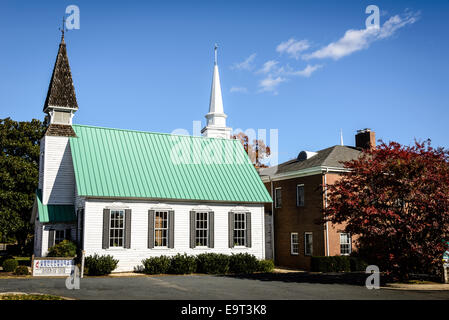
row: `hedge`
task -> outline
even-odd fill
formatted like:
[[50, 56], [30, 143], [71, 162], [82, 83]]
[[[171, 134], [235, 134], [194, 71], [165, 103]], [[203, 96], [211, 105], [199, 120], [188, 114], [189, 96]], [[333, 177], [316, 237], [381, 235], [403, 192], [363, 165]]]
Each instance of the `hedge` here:
[[271, 260], [260, 260], [259, 263], [259, 267], [258, 271], [260, 272], [269, 273], [273, 271], [275, 266], [273, 261]]
[[170, 257], [164, 256], [160, 256], [158, 257], [151, 257], [147, 259], [142, 260], [143, 268], [143, 272], [147, 274], [160, 274], [167, 273], [170, 267], [171, 261]]
[[14, 272], [15, 270], [18, 266], [18, 261], [14, 259], [5, 259], [2, 265], [3, 269], [3, 271], [8, 272]]
[[311, 260], [311, 271], [318, 272], [347, 272], [364, 271], [367, 265], [364, 261], [360, 259], [355, 257], [343, 256], [314, 256]]
[[168, 272], [168, 273], [175, 274], [187, 274], [194, 273], [196, 270], [197, 265], [196, 262], [196, 257], [192, 256], [188, 256], [187, 254], [180, 255], [182, 254], [176, 254], [178, 255], [172, 257], [171, 259], [170, 266]]
[[230, 257], [230, 272], [236, 274], [248, 274], [253, 273], [258, 271], [259, 267], [259, 260], [253, 255], [246, 253], [241, 253], [237, 254], [232, 254]]
[[246, 253], [234, 254], [230, 255], [215, 253], [204, 253], [196, 256], [190, 256], [186, 254], [178, 254], [172, 257], [162, 256], [149, 258], [142, 260], [143, 267], [138, 269], [147, 274], [161, 274], [165, 273], [178, 274], [188, 274], [196, 272], [210, 274], [250, 274], [256, 272], [272, 272], [274, 268], [274, 264], [272, 260], [259, 260], [253, 255]]
[[88, 275], [93, 275], [97, 276], [102, 275], [108, 275], [116, 268], [119, 261], [115, 259], [111, 255], [107, 255], [99, 256], [98, 254], [94, 254], [96, 255], [85, 257], [85, 269]]
[[201, 273], [212, 274], [225, 274], [229, 272], [229, 268], [230, 260], [229, 255], [214, 253], [204, 253], [206, 254], [201, 254], [197, 256], [197, 272]]

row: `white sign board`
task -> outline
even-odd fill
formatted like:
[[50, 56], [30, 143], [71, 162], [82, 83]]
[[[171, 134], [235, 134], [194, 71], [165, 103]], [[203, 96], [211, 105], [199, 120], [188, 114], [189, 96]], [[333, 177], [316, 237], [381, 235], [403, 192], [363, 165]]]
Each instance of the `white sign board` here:
[[70, 275], [74, 267], [74, 262], [73, 258], [56, 258], [51, 259], [45, 258], [35, 258], [33, 262], [33, 276], [62, 276], [66, 277]]

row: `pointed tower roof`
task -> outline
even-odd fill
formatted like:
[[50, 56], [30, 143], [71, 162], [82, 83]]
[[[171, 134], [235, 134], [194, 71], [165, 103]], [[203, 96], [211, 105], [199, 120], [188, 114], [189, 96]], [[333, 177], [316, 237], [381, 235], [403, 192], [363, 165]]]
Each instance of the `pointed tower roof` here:
[[222, 114], [224, 113], [223, 108], [223, 104], [221, 87], [218, 67], [217, 60], [217, 50], [218, 46], [216, 44], [214, 48], [215, 52], [215, 55], [213, 75], [211, 91], [209, 109], [209, 113], [212, 114], [217, 113]]
[[211, 91], [209, 107], [209, 112], [205, 116], [207, 121], [206, 123], [206, 127], [203, 128], [201, 132], [205, 137], [211, 137], [230, 138], [231, 128], [226, 127], [226, 120], [227, 116], [224, 112], [220, 80], [217, 61], [217, 49], [218, 47], [215, 43], [214, 50], [215, 55], [213, 75]]
[[73, 82], [67, 54], [66, 45], [64, 39], [64, 32], [62, 29], [62, 35], [57, 56], [49, 86], [48, 91], [43, 110], [46, 112], [48, 107], [56, 107], [67, 108], [77, 110], [78, 108]]

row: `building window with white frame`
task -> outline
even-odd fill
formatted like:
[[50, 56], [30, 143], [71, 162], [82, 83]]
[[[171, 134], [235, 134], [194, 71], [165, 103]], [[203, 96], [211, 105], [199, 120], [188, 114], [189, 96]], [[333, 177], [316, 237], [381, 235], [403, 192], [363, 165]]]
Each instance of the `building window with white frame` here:
[[304, 206], [304, 184], [298, 184], [297, 187], [297, 206], [300, 207]]
[[340, 233], [340, 254], [343, 255], [350, 255], [352, 250], [352, 246], [351, 237], [349, 233]]
[[168, 245], [168, 229], [169, 231], [168, 222], [168, 211], [156, 211], [154, 217], [154, 246], [157, 247], [167, 247]]
[[124, 229], [125, 215], [125, 211], [123, 210], [111, 210], [110, 213], [110, 239], [109, 237], [110, 243], [110, 247], [123, 247], [124, 245]]
[[208, 217], [210, 213], [202, 211], [204, 212], [199, 211], [201, 212], [196, 212], [196, 221], [195, 219], [196, 226], [195, 230], [196, 234], [195, 236], [196, 246], [201, 247], [207, 247], [209, 243], [209, 221]]
[[298, 233], [291, 233], [291, 255], [298, 255], [299, 253], [299, 242]]
[[312, 232], [305, 232], [304, 235], [304, 254], [307, 256], [311, 256], [313, 253], [313, 236]]
[[234, 213], [234, 246], [246, 246], [246, 213], [243, 213], [238, 212]]
[[275, 208], [281, 208], [282, 206], [282, 189], [280, 188], [276, 188], [275, 191]]

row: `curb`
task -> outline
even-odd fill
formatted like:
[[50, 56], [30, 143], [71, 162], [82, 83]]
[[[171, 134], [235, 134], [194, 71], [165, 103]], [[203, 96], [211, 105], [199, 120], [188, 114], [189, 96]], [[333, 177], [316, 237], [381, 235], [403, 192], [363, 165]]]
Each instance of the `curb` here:
[[449, 291], [449, 284], [386, 284], [385, 286], [381, 287], [381, 289], [394, 290], [399, 290], [420, 291]]

